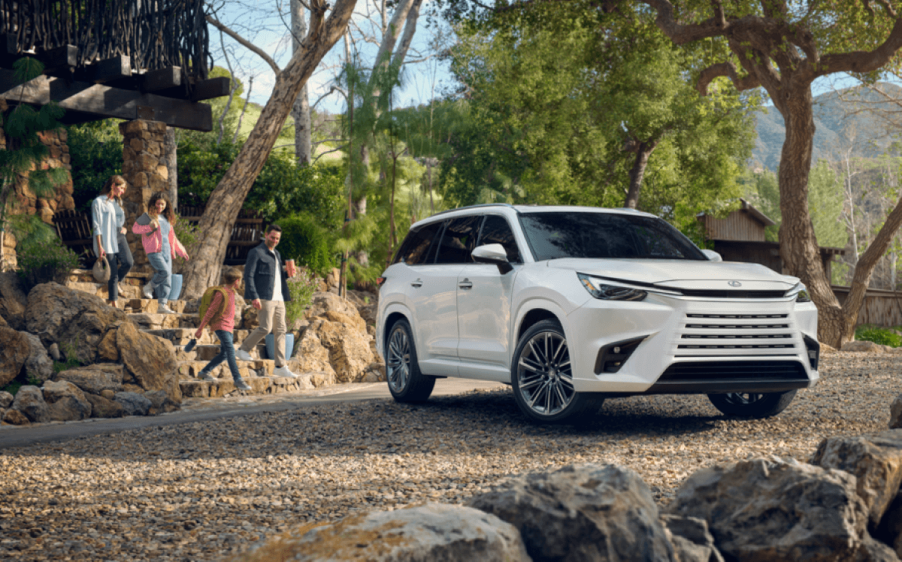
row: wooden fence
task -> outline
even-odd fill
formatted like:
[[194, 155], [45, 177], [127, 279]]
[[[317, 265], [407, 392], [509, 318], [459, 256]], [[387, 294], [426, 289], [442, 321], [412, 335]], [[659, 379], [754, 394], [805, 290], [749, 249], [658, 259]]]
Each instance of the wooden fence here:
[[[54, 214], [53, 221], [60, 239], [81, 257], [83, 264], [87, 265], [93, 261], [90, 212], [74, 211], [59, 211]], [[267, 224], [257, 211], [241, 210], [232, 231], [224, 262], [227, 265], [244, 265], [249, 249], [261, 243], [263, 231]], [[197, 225], [204, 211], [203, 207], [180, 207], [176, 210], [181, 220], [186, 220], [192, 224]]]
[[[902, 292], [876, 289], [868, 289], [865, 298], [858, 315], [857, 324], [870, 324], [887, 327], [902, 326]], [[832, 289], [841, 304], [844, 303], [850, 291], [850, 287], [833, 285]]]

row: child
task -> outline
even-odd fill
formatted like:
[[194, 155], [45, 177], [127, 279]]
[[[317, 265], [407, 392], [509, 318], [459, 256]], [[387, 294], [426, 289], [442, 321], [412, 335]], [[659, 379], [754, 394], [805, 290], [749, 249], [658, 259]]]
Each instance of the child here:
[[223, 293], [217, 290], [195, 335], [197, 339], [202, 337], [204, 327], [208, 325], [214, 330], [221, 343], [221, 352], [205, 366], [198, 375], [201, 380], [216, 381], [209, 373], [222, 362], [227, 360], [236, 388], [243, 391], [251, 389], [241, 377], [235, 357], [235, 351], [233, 343], [233, 335], [235, 308], [235, 293], [241, 282], [242, 277], [239, 270], [232, 268], [228, 268], [223, 275], [224, 283], [222, 288], [228, 296], [228, 301], [224, 303]]

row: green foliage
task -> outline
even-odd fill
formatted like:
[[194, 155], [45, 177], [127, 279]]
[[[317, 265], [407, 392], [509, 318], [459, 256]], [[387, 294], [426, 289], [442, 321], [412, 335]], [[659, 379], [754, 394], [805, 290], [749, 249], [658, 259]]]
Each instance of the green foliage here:
[[902, 336], [892, 330], [871, 325], [859, 325], [855, 331], [855, 339], [859, 341], [869, 341], [881, 345], [885, 345], [896, 348], [902, 346]]
[[290, 327], [294, 325], [296, 321], [302, 319], [305, 311], [309, 306], [312, 301], [313, 295], [316, 291], [318, 286], [318, 281], [311, 270], [299, 269], [298, 274], [294, 277], [289, 277], [287, 282], [292, 300], [285, 302], [286, 323]]
[[97, 197], [102, 186], [112, 175], [121, 175], [123, 154], [122, 139], [118, 129], [118, 121], [111, 119], [67, 127], [68, 133], [67, 143], [69, 147], [70, 161], [72, 166], [73, 198], [77, 209], [85, 211], [89, 210], [92, 201]]
[[53, 361], [53, 369], [55, 373], [59, 373], [63, 371], [75, 368], [82, 366], [80, 361], [73, 357], [74, 358], [68, 358], [64, 361], [61, 362], [57, 361]]
[[321, 226], [322, 221], [312, 214], [302, 213], [280, 220], [278, 224], [282, 229], [282, 235], [279, 250], [284, 259], [296, 259], [299, 265], [303, 265], [319, 275], [326, 275], [336, 264], [336, 253], [333, 248], [333, 237], [330, 232]]
[[[199, 228], [196, 224], [192, 223], [177, 216], [173, 227], [176, 238], [182, 243], [189, 257], [195, 255], [195, 251], [199, 242], [198, 238]], [[179, 255], [173, 260], [173, 273], [183, 273], [187, 261]]]
[[21, 387], [24, 386], [24, 383], [14, 380], [5, 386], [0, 388], [0, 390], [7, 392], [15, 396]]
[[20, 242], [17, 248], [18, 264], [17, 274], [26, 293], [30, 291], [36, 285], [56, 280], [61, 281], [74, 269], [79, 267], [78, 256], [55, 237], [45, 238], [32, 236]]

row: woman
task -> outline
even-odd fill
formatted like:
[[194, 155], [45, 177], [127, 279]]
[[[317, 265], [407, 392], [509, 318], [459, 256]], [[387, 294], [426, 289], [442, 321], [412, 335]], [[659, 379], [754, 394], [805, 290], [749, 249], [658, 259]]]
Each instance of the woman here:
[[127, 188], [127, 182], [120, 175], [113, 175], [102, 187], [100, 194], [92, 203], [92, 215], [93, 249], [99, 259], [107, 258], [110, 268], [110, 278], [108, 284], [109, 304], [114, 307], [118, 307], [119, 282], [124, 279], [133, 264], [132, 257], [124, 236], [127, 231], [124, 227], [125, 215], [120, 205], [122, 196]]
[[161, 191], [151, 197], [147, 213], [140, 216], [133, 225], [132, 232], [141, 236], [142, 245], [155, 272], [153, 277], [143, 290], [145, 298], [153, 298], [155, 293], [159, 303], [158, 312], [170, 314], [175, 312], [167, 306], [170, 297], [172, 266], [172, 261], [177, 255], [189, 259], [183, 245], [178, 241], [173, 228], [175, 214], [167, 196]]

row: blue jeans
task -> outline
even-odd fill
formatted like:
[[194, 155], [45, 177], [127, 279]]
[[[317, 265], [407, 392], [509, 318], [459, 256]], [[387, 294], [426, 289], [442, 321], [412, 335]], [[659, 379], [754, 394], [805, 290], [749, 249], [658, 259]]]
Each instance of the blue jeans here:
[[233, 343], [233, 336], [232, 332], [221, 330], [214, 331], [221, 343], [221, 349], [218, 355], [213, 358], [201, 371], [203, 373], [208, 373], [218, 366], [224, 361], [227, 361], [234, 380], [240, 380], [241, 378], [235, 355], [235, 351]]
[[155, 272], [151, 282], [160, 305], [166, 305], [169, 299], [171, 287], [172, 262], [170, 253], [166, 251], [149, 254], [148, 257], [149, 261]]

